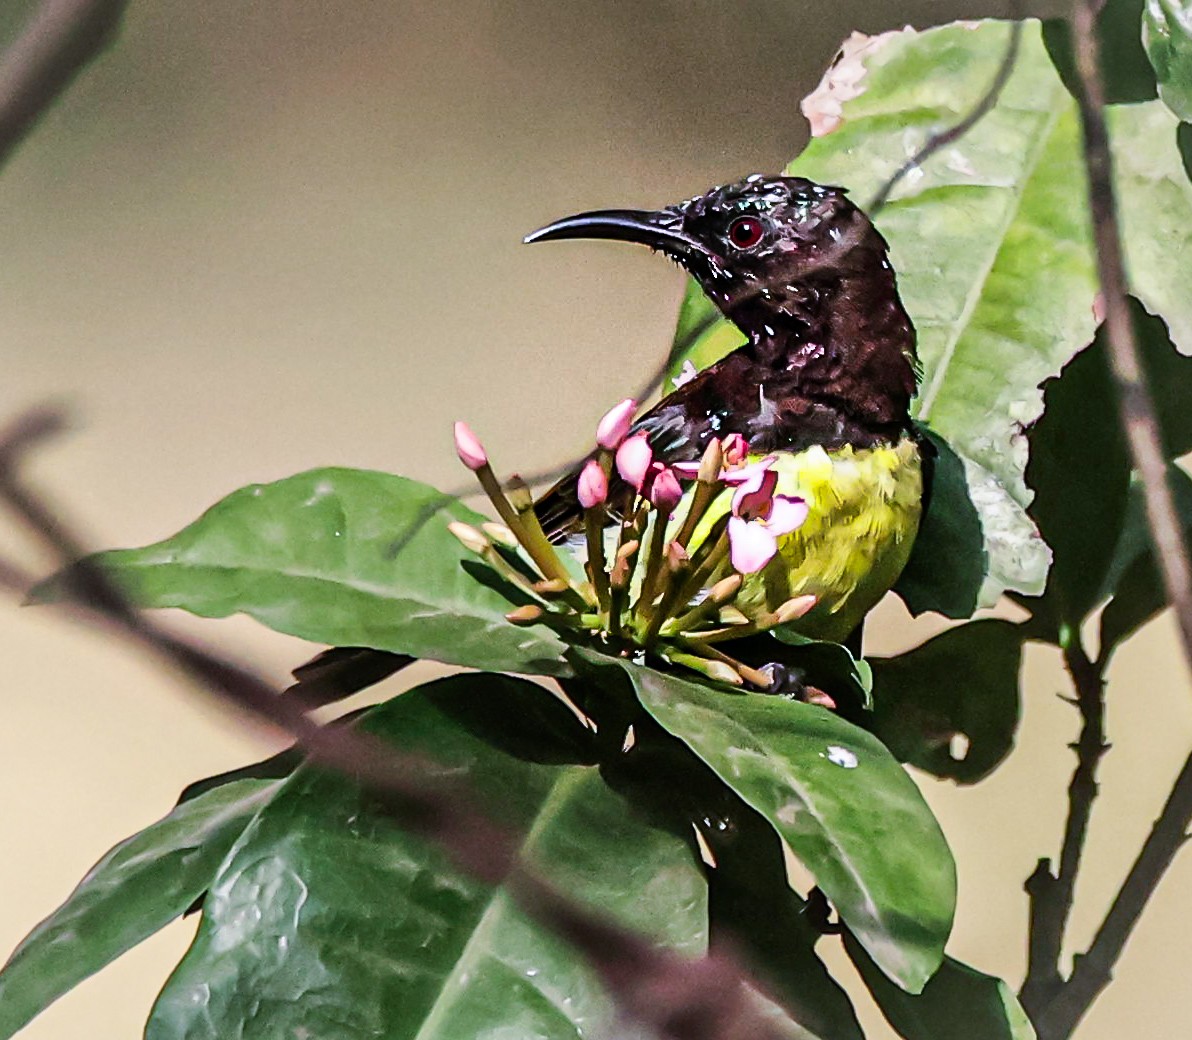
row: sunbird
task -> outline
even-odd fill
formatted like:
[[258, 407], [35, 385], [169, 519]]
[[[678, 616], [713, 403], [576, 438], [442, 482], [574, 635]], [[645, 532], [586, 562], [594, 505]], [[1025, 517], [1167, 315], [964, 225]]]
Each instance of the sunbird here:
[[[746, 338], [743, 345], [675, 389], [636, 421], [635, 430], [646, 433], [655, 456], [667, 463], [698, 460], [711, 438], [740, 433], [754, 455], [776, 454], [782, 492], [802, 496], [811, 507], [805, 523], [779, 542], [779, 551], [749, 593], [771, 609], [797, 595], [815, 594], [818, 605], [791, 626], [806, 636], [846, 643], [858, 652], [861, 620], [893, 585], [908, 561], [920, 521], [931, 446], [918, 435], [909, 413], [919, 377], [914, 327], [900, 299], [886, 241], [843, 190], [801, 178], [755, 175], [656, 211], [598, 210], [561, 219], [525, 237], [526, 243], [570, 239], [612, 239], [645, 245], [677, 261]], [[315, 700], [331, 700], [376, 682], [405, 665], [409, 657], [363, 648], [335, 648], [295, 671], [300, 687]], [[540, 498], [535, 509], [548, 536], [559, 542], [580, 529], [583, 517], [576, 494], [579, 466]], [[632, 490], [614, 477], [609, 503], [630, 500]]]
[[[816, 595], [817, 606], [791, 626], [806, 636], [848, 642], [866, 614], [892, 586], [908, 561], [922, 513], [925, 448], [910, 419], [910, 405], [919, 384], [914, 327], [900, 300], [885, 240], [843, 190], [799, 178], [755, 175], [658, 211], [598, 210], [561, 219], [529, 235], [526, 242], [581, 238], [621, 240], [646, 245], [678, 262], [745, 337], [744, 345], [674, 389], [635, 423], [634, 430], [646, 434], [656, 457], [667, 463], [698, 460], [711, 438], [740, 433], [754, 455], [776, 455], [780, 492], [801, 496], [811, 507], [806, 522], [779, 541], [779, 552], [758, 579], [743, 589], [737, 605], [772, 610], [793, 596]], [[557, 541], [581, 529], [582, 517], [576, 495], [577, 474], [571, 474], [541, 497], [535, 509], [548, 536]], [[631, 490], [623, 481], [610, 492], [610, 501], [629, 500]]]

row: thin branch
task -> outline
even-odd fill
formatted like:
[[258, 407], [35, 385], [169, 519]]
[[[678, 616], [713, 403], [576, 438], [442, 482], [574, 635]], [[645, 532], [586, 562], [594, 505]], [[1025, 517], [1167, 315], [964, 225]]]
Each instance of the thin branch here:
[[[1080, 89], [1078, 96], [1099, 280], [1105, 307], [1111, 368], [1118, 395], [1120, 415], [1143, 488], [1146, 515], [1167, 597], [1175, 612], [1186, 660], [1192, 665], [1192, 569], [1171, 492], [1157, 417], [1145, 376], [1127, 301], [1127, 285], [1114, 190], [1096, 24], [1101, 5], [1097, 0], [1074, 0], [1071, 16]], [[1162, 812], [1086, 954], [1076, 957], [1071, 977], [1031, 1010], [1040, 1040], [1067, 1040], [1109, 980], [1127, 941], [1159, 883], [1185, 841], [1192, 814], [1192, 756], [1178, 774]], [[1077, 844], [1068, 858], [1073, 870], [1077, 868], [1087, 820], [1087, 790], [1075, 812], [1085, 814], [1084, 820], [1069, 818], [1069, 832]], [[1055, 898], [1070, 905], [1071, 893], [1060, 888]], [[1056, 914], [1061, 927], [1066, 922], [1067, 912]], [[1057, 885], [1065, 872], [1062, 862]]]
[[1087, 1010], [1112, 979], [1115, 966], [1140, 917], [1177, 854], [1188, 840], [1188, 829], [1192, 821], [1192, 759], [1190, 755], [1181, 769], [1161, 813], [1112, 904], [1087, 953], [1076, 957], [1070, 979], [1052, 1002], [1035, 1022], [1040, 1040], [1065, 1040], [1070, 1037]]
[[37, 10], [21, 34], [0, 57], [0, 165], [5, 162], [36, 121], [83, 68], [105, 48], [115, 35], [128, 0], [47, 0]]
[[1146, 515], [1168, 601], [1174, 607], [1186, 659], [1192, 664], [1192, 569], [1167, 476], [1167, 467], [1155, 408], [1143, 368], [1127, 300], [1127, 284], [1112, 177], [1112, 160], [1104, 111], [1105, 99], [1096, 34], [1096, 18], [1100, 5], [1094, 0], [1076, 0], [1072, 12], [1077, 68], [1082, 89], [1079, 102], [1099, 279], [1105, 308], [1105, 320], [1112, 371], [1117, 390], [1120, 414], [1143, 489]]
[[[574, 903], [518, 859], [519, 838], [478, 812], [476, 794], [422, 756], [402, 752], [364, 732], [347, 727], [318, 725], [306, 713], [311, 706], [293, 695], [282, 696], [250, 670], [164, 630], [131, 607], [103, 570], [80, 555], [80, 539], [20, 481], [17, 467], [27, 449], [58, 426], [44, 411], [17, 422], [0, 442], [0, 500], [71, 569], [66, 591], [74, 598], [67, 604], [80, 619], [112, 629], [160, 657], [207, 691], [289, 733], [317, 764], [344, 774], [380, 798], [399, 823], [439, 845], [459, 868], [490, 884], [504, 884], [527, 915], [571, 943], [596, 971], [622, 1010], [666, 1040], [774, 1040], [785, 1034], [764, 1016], [751, 998], [746, 976], [721, 952], [691, 961], [655, 947], [652, 943]], [[0, 581], [19, 570], [0, 564]]]
[[1050, 859], [1041, 859], [1025, 886], [1030, 902], [1027, 974], [1019, 996], [1031, 1018], [1039, 1017], [1065, 985], [1060, 969], [1061, 956], [1094, 802], [1098, 794], [1097, 767], [1109, 747], [1105, 740], [1104, 715], [1104, 682], [1100, 663], [1091, 662], [1077, 638], [1064, 651], [1065, 661], [1077, 692], [1075, 701], [1082, 718], [1081, 732], [1074, 748], [1078, 760], [1068, 788], [1068, 810], [1057, 874], [1052, 872]]

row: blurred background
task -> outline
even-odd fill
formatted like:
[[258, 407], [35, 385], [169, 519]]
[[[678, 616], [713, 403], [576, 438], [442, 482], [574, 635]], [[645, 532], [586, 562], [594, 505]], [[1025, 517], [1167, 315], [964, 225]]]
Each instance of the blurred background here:
[[[137, 545], [170, 534], [232, 488], [329, 463], [393, 470], [451, 488], [465, 475], [452, 454], [450, 421], [465, 416], [484, 438], [499, 468], [535, 470], [583, 450], [602, 411], [645, 379], [667, 349], [683, 284], [678, 270], [645, 251], [598, 242], [522, 248], [520, 236], [552, 218], [589, 207], [664, 205], [751, 171], [777, 171], [806, 140], [798, 105], [848, 33], [1002, 13], [998, 5], [936, 1], [887, 5], [862, 0], [607, 2], [319, 3], [283, 0], [134, 3], [116, 46], [71, 89], [0, 175], [0, 421], [46, 399], [69, 404], [78, 429], [40, 454], [31, 473], [96, 546]], [[225, 714], [130, 648], [40, 611], [0, 603], [5, 725], [0, 726], [0, 959], [63, 898], [88, 867], [115, 842], [168, 811], [185, 783], [268, 754], [276, 740]], [[1077, 721], [1057, 657], [1029, 648], [1020, 747], [992, 778], [969, 790], [919, 778], [957, 854], [962, 888], [953, 954], [1017, 984], [1024, 966], [1026, 901], [1020, 885], [1040, 857], [1058, 852]], [[1124, 647], [1111, 670], [1108, 755], [1072, 935], [1085, 945], [1151, 823], [1192, 739], [1192, 693], [1166, 617]], [[1081, 1038], [1184, 1037], [1192, 855], [1168, 875]], [[192, 934], [193, 919], [176, 924], [67, 996], [21, 1034], [23, 1040], [138, 1036], [153, 997]], [[238, 620], [199, 623], [179, 617], [179, 626], [257, 664], [277, 683], [314, 648]], [[869, 649], [898, 651], [930, 631], [887, 605]], [[10, 37], [32, 4], [0, 4], [0, 32]], [[35, 560], [35, 548], [0, 524], [0, 549]], [[865, 1009], [872, 1038], [892, 1035]]]

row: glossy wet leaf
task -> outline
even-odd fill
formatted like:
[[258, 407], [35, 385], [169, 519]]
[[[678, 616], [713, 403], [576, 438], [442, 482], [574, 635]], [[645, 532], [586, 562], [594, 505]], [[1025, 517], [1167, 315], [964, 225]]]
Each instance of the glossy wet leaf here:
[[54, 1000], [183, 913], [212, 883], [226, 854], [256, 813], [268, 803], [278, 785], [265, 780], [239, 780], [179, 805], [167, 816], [116, 846], [90, 870], [68, 899], [22, 941], [0, 973], [0, 1038], [9, 1038]]
[[846, 949], [882, 1012], [898, 1033], [907, 1040], [1035, 1040], [1035, 1031], [1011, 988], [1002, 980], [978, 971], [950, 957], [946, 957], [941, 967], [920, 995], [907, 994], [886, 979], [852, 936], [845, 935]]
[[1192, 5], [1185, 0], [1146, 0], [1143, 16], [1143, 42], [1158, 82], [1159, 95], [1167, 106], [1183, 121], [1192, 120]]
[[997, 619], [982, 619], [958, 626], [895, 658], [870, 658], [874, 676], [874, 731], [899, 759], [935, 775], [962, 783], [973, 783], [989, 774], [1011, 750], [1020, 717], [1019, 680], [1024, 634], [1021, 626]]
[[[146, 1040], [383, 1036], [388, 1040], [473, 1037], [570, 1038], [612, 1028], [612, 1007], [594, 976], [569, 948], [523, 916], [506, 894], [461, 875], [435, 849], [399, 830], [371, 799], [343, 779], [303, 766], [234, 847], [210, 891], [198, 936], [156, 1003]], [[565, 892], [681, 952], [697, 955], [706, 944], [706, 883], [685, 842], [638, 819], [590, 766], [552, 764], [581, 754], [592, 734], [548, 691], [523, 681], [489, 675], [466, 675], [423, 686], [370, 711], [362, 724], [403, 749], [423, 754], [480, 794], [486, 809], [522, 836], [524, 856]], [[497, 744], [479, 736], [498, 711], [509, 717]]]
[[173, 537], [143, 548], [103, 553], [98, 558], [138, 606], [175, 607], [209, 618], [245, 613], [275, 630], [325, 644], [368, 647], [477, 668], [556, 674], [564, 645], [545, 627], [518, 628], [503, 618], [512, 606], [506, 588], [491, 588], [492, 574], [446, 530], [450, 520], [478, 523], [483, 517], [427, 485], [379, 472], [332, 468], [311, 471], [269, 484], [248, 486], [230, 494]]
[[841, 916], [881, 966], [901, 986], [917, 992], [941, 962], [955, 907], [955, 869], [950, 851], [936, 821], [911, 779], [877, 738], [824, 709], [778, 697], [722, 691], [648, 669], [624, 665], [644, 708], [669, 732], [684, 742], [743, 800], [764, 816], [813, 874]]

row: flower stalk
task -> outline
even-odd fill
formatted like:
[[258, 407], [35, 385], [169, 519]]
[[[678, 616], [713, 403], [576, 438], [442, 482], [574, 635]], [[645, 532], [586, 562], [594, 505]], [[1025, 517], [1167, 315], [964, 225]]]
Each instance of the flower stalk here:
[[[719, 682], [768, 688], [768, 676], [724, 652], [717, 644], [797, 620], [815, 605], [815, 596], [797, 596], [771, 611], [755, 610], [756, 596], [737, 602], [751, 575], [762, 572], [779, 553], [782, 540], [806, 519], [807, 505], [800, 497], [780, 494], [774, 456], [750, 460], [746, 440], [736, 433], [709, 441], [699, 461], [669, 464], [655, 458], [647, 434], [631, 427], [637, 404], [628, 398], [609, 411], [597, 427], [597, 448], [578, 473], [574, 491], [582, 516], [588, 582], [576, 583], [540, 523], [529, 488], [516, 476], [502, 489], [477, 438], [463, 422], [455, 425], [458, 456], [477, 476], [503, 523], [484, 525], [483, 531], [465, 524], [453, 523], [450, 530], [504, 579], [535, 600], [511, 610], [506, 619], [517, 626], [542, 624], [574, 633], [585, 632], [623, 655], [652, 654]], [[498, 549], [519, 546], [538, 574], [530, 578]], [[617, 524], [616, 546], [609, 559], [605, 530]]]

